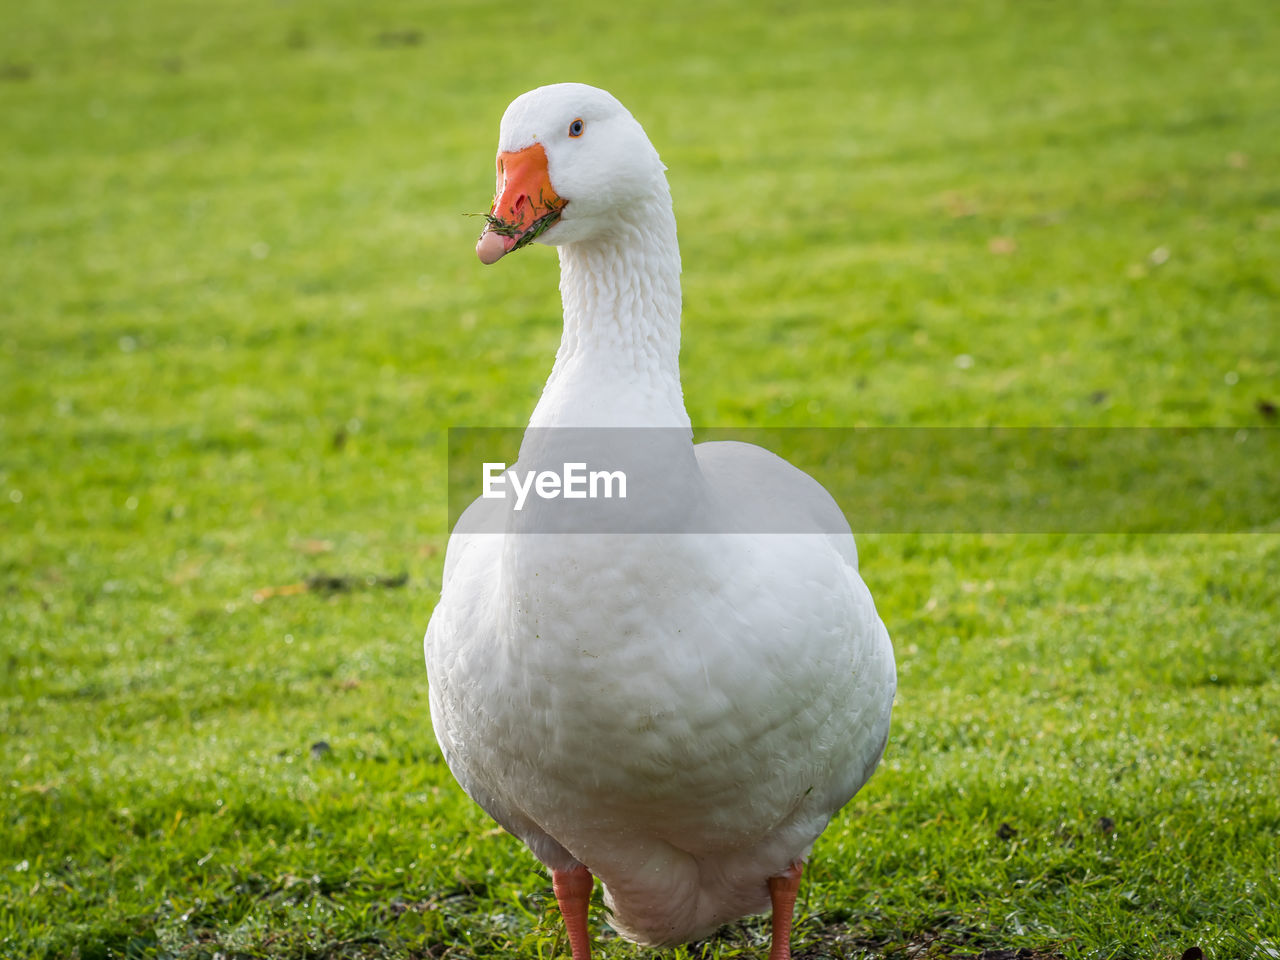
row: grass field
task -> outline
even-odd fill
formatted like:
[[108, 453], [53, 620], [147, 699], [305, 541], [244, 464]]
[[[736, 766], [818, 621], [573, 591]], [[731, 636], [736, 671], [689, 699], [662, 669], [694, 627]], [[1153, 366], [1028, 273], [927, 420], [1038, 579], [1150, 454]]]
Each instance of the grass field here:
[[[542, 4], [215, 0], [36, 0], [6, 5], [0, 53], [0, 955], [11, 957], [549, 958], [564, 952], [548, 879], [455, 787], [431, 737], [420, 641], [437, 594], [446, 532], [445, 431], [451, 425], [521, 426], [533, 406], [559, 337], [555, 255], [537, 247], [482, 269], [471, 249], [490, 196], [498, 117], [512, 96], [541, 83], [574, 78], [612, 89], [643, 122], [669, 167], [685, 259], [685, 395], [694, 423], [715, 426], [1274, 426], [1280, 391], [1280, 21], [1270, 0], [877, 2]], [[1181, 535], [876, 534], [859, 537], [863, 571], [897, 646], [901, 685], [883, 767], [818, 844], [803, 889], [796, 953], [803, 957], [1035, 956], [1264, 958], [1280, 955], [1280, 533], [1197, 534], [1194, 516]], [[764, 927], [752, 920], [675, 957], [759, 956]], [[609, 935], [595, 913], [603, 958], [648, 955]]]

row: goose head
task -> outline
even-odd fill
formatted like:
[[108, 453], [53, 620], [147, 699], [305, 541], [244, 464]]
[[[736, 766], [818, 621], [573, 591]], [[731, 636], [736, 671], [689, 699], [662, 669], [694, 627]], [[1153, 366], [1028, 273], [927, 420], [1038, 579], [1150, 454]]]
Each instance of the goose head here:
[[509, 105], [501, 121], [497, 165], [497, 193], [476, 249], [480, 260], [489, 265], [512, 251], [535, 241], [555, 245], [576, 243], [606, 236], [629, 220], [628, 210], [670, 200], [663, 165], [641, 126], [618, 100], [603, 90], [575, 82], [539, 87], [520, 96]]

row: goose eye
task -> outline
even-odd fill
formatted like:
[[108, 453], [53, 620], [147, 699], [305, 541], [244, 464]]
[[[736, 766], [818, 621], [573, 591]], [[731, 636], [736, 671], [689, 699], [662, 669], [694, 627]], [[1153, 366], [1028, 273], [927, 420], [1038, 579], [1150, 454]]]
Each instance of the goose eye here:
[[583, 120], [579, 118], [572, 121], [569, 127], [569, 136], [575, 138], [579, 137], [583, 134], [585, 127]]

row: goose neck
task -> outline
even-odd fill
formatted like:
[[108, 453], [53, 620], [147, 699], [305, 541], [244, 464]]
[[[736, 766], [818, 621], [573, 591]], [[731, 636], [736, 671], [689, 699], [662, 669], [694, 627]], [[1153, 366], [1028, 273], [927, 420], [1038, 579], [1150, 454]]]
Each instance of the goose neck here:
[[564, 327], [554, 366], [531, 426], [689, 426], [681, 394], [678, 360], [680, 341], [680, 264], [674, 218], [668, 201], [637, 209], [605, 235], [559, 247]]

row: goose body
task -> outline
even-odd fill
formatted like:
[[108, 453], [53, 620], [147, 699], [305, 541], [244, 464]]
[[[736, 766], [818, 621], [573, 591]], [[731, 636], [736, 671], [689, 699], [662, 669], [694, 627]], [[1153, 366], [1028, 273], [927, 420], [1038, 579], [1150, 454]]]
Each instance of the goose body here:
[[[445, 759], [464, 790], [551, 869], [576, 960], [589, 955], [584, 914], [593, 876], [602, 880], [613, 926], [634, 941], [658, 945], [696, 940], [737, 917], [774, 907], [774, 958], [784, 957], [800, 865], [831, 818], [869, 778], [885, 747], [896, 680], [890, 639], [859, 573], [853, 537], [832, 498], [809, 476], [760, 447], [737, 443], [693, 444], [679, 377], [680, 269], [670, 197], [661, 163], [639, 124], [609, 93], [579, 84], [561, 84], [525, 93], [506, 110], [500, 134], [498, 200], [477, 251], [486, 263], [498, 259], [533, 233], [559, 250], [566, 326], [551, 376], [531, 419], [515, 470], [582, 456], [583, 437], [625, 465], [632, 494], [626, 529], [565, 527], [561, 505], [478, 499], [459, 522], [447, 548], [442, 593], [425, 637], [432, 721]], [[784, 519], [772, 532], [759, 532], [764, 516]]]

